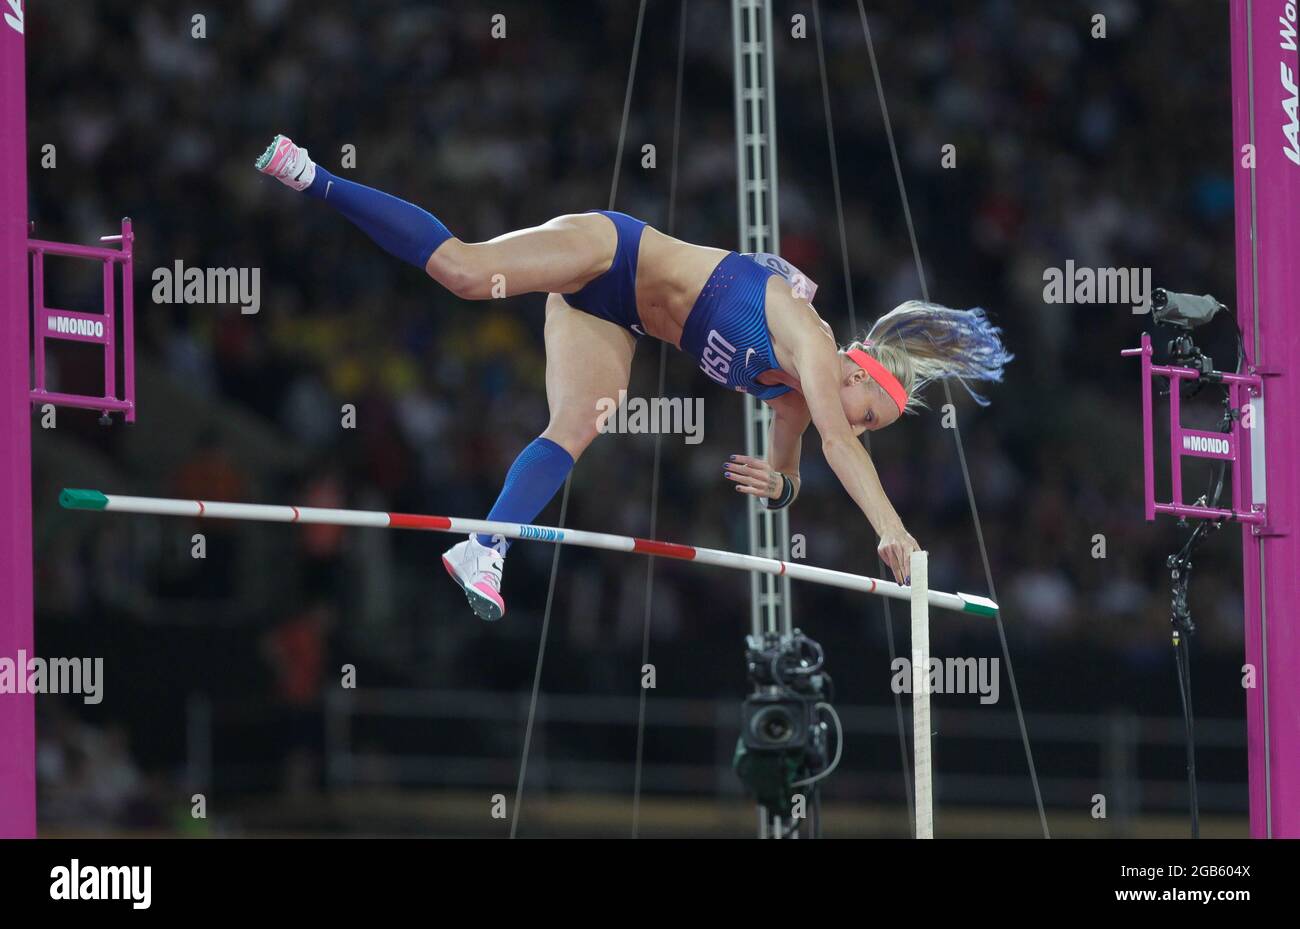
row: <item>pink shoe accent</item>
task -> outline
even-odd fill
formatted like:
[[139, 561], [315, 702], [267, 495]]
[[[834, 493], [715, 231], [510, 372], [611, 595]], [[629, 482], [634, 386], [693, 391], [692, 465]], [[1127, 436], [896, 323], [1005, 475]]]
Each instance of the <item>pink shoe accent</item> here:
[[497, 591], [492, 589], [489, 585], [483, 582], [472, 585], [481, 595], [494, 602], [501, 611], [503, 617], [505, 610], [504, 600]]
[[290, 139], [282, 136], [278, 143], [274, 154], [267, 165], [261, 169], [264, 174], [277, 175], [285, 161], [290, 158], [296, 147]]
[[[469, 586], [465, 584], [449, 559], [444, 555], [441, 559], [445, 569], [451, 577], [465, 593], [476, 613], [481, 617], [487, 619], [499, 619], [505, 615], [505, 603], [499, 592], [482, 582]], [[494, 604], [499, 612], [496, 617], [486, 616], [480, 607], [474, 604], [474, 595], [478, 595]]]

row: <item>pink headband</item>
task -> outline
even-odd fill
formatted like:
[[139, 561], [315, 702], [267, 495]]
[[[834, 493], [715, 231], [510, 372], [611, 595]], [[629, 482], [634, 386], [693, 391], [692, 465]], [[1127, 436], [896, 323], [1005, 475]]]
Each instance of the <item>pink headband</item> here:
[[896, 377], [891, 373], [879, 362], [861, 349], [851, 349], [846, 352], [847, 356], [857, 364], [888, 394], [902, 415], [908, 401], [908, 395]]

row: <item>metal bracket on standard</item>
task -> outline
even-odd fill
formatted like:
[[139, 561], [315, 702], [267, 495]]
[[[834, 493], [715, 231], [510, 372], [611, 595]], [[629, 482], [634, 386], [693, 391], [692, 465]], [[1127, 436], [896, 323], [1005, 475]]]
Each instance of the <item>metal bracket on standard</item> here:
[[[1142, 368], [1142, 390], [1145, 516], [1149, 522], [1160, 512], [1183, 518], [1223, 519], [1250, 524], [1255, 534], [1269, 534], [1266, 504], [1246, 501], [1248, 491], [1242, 468], [1243, 419], [1239, 411], [1264, 395], [1263, 374], [1242, 374], [1214, 371], [1205, 372], [1189, 367], [1153, 364], [1151, 337], [1143, 332], [1140, 348], [1122, 350], [1121, 355], [1140, 357]], [[1229, 430], [1222, 432], [1191, 429], [1182, 426], [1180, 382], [1206, 379], [1225, 386], [1232, 415]], [[1184, 456], [1222, 460], [1231, 464], [1231, 508], [1186, 504], [1183, 499], [1181, 464]], [[1154, 483], [1153, 400], [1152, 379], [1156, 375], [1169, 379], [1171, 499], [1166, 503], [1156, 501]], [[1262, 401], [1257, 412], [1252, 412], [1249, 440], [1253, 443], [1263, 436]]]
[[[29, 397], [33, 406], [48, 404], [100, 411], [100, 423], [109, 425], [113, 413], [122, 413], [126, 422], [134, 422], [136, 416], [135, 393], [133, 295], [133, 233], [131, 219], [123, 218], [119, 234], [100, 237], [102, 242], [119, 244], [118, 248], [60, 243], [30, 238], [27, 245], [32, 277], [32, 331], [34, 347], [34, 383]], [[103, 264], [103, 313], [87, 313], [49, 307], [45, 302], [45, 259], [47, 255], [97, 260]], [[103, 395], [99, 396], [47, 390], [45, 343], [48, 338], [101, 345], [103, 354]], [[116, 268], [119, 264], [122, 269], [120, 318], [116, 310]], [[122, 350], [122, 389], [119, 397], [117, 381], [117, 353], [119, 342]]]

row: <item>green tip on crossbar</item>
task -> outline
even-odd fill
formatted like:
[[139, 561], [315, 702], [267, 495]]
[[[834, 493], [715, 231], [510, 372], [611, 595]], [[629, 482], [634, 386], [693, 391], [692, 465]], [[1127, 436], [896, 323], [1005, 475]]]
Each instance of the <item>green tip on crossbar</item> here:
[[963, 611], [970, 614], [992, 617], [998, 616], [998, 609], [997, 604], [987, 598], [966, 594], [958, 594], [964, 602]]
[[108, 502], [107, 496], [100, 492], [95, 490], [64, 488], [60, 493], [59, 500], [61, 507], [72, 509], [93, 510], [102, 510], [106, 509]]

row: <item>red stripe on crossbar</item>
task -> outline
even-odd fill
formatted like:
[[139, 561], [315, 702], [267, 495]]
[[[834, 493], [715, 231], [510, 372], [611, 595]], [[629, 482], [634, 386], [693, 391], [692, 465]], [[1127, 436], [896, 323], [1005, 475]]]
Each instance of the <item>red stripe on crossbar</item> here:
[[634, 538], [634, 552], [652, 554], [667, 557], [688, 560], [693, 560], [696, 550], [691, 546], [674, 543], [658, 542], [660, 541]]
[[389, 513], [390, 526], [394, 528], [417, 528], [443, 530], [451, 528], [452, 522], [450, 518], [439, 516], [431, 516], [397, 513]]

